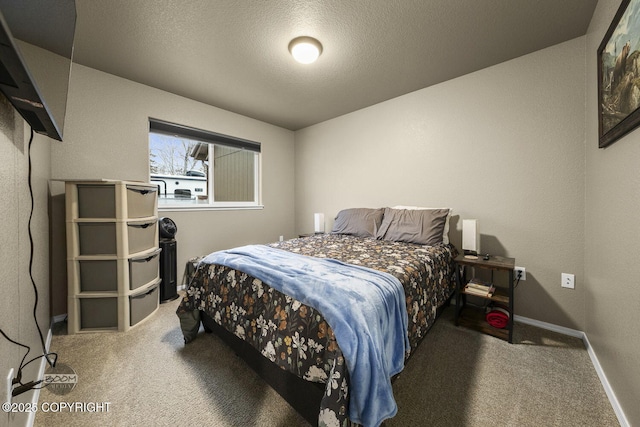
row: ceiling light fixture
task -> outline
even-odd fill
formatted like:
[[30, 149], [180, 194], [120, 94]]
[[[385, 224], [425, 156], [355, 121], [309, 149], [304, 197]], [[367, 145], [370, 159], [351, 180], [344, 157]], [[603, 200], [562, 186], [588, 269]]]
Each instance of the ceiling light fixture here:
[[320, 42], [312, 37], [303, 36], [293, 39], [289, 44], [289, 50], [296, 61], [305, 64], [309, 64], [315, 62], [322, 52], [322, 46]]

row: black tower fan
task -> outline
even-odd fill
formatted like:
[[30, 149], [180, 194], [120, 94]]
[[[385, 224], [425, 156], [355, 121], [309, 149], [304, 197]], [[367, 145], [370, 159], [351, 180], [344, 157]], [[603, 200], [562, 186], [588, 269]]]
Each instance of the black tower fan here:
[[177, 289], [177, 261], [176, 257], [177, 245], [175, 238], [177, 231], [177, 227], [174, 221], [167, 217], [159, 218], [159, 245], [162, 250], [160, 256], [160, 276], [161, 280], [160, 289], [160, 302], [166, 302], [178, 298]]

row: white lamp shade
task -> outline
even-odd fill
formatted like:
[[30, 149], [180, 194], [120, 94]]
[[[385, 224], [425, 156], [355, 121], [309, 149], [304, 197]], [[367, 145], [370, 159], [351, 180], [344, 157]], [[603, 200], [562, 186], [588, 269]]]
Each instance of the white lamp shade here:
[[476, 254], [480, 252], [480, 239], [478, 225], [478, 221], [475, 219], [465, 219], [462, 224], [463, 228], [462, 232], [463, 236], [462, 249], [469, 252], [476, 253]]
[[322, 213], [315, 213], [314, 216], [314, 232], [317, 233], [324, 233], [325, 229], [324, 214]]

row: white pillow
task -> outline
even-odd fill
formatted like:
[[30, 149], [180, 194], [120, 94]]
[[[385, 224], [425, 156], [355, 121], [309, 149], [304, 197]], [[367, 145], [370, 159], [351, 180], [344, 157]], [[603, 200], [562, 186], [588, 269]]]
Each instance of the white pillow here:
[[392, 209], [420, 210], [441, 209], [449, 209], [449, 212], [446, 218], [443, 233], [443, 243], [449, 244], [448, 231], [449, 233], [449, 221], [451, 216], [452, 210], [449, 208], [432, 208], [428, 207], [408, 206], [399, 205], [397, 206], [393, 206]]

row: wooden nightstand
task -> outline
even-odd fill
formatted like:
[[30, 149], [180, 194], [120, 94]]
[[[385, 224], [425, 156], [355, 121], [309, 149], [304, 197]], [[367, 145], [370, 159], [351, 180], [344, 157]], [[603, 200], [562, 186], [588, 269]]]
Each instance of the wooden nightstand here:
[[[474, 329], [506, 340], [510, 343], [513, 343], [514, 293], [514, 275], [515, 259], [497, 256], [491, 256], [487, 261], [481, 256], [476, 259], [465, 258], [463, 254], [455, 258], [456, 301], [455, 324]], [[495, 272], [507, 273], [508, 277], [507, 287], [496, 287], [495, 292], [490, 296], [480, 296], [465, 292], [465, 287], [468, 283], [467, 272], [468, 267], [492, 270], [492, 277]], [[509, 317], [507, 326], [503, 329], [495, 328], [487, 323], [483, 308], [470, 306], [467, 302], [467, 295], [471, 295], [476, 298], [508, 307]]]

